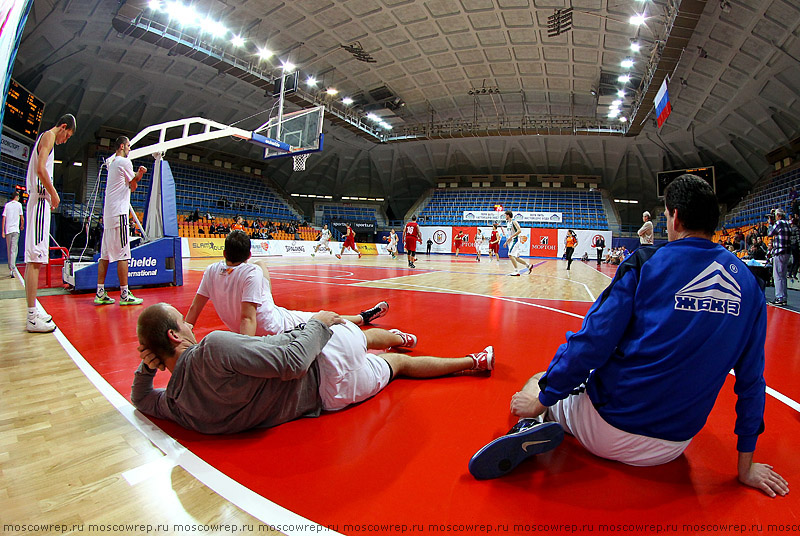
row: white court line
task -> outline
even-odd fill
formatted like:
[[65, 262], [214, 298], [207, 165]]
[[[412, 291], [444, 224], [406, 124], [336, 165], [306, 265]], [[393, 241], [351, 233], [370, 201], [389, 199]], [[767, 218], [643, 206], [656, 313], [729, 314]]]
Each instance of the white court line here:
[[[269, 500], [241, 484], [206, 462], [181, 445], [173, 438], [155, 425], [112, 387], [83, 357], [60, 330], [56, 329], [54, 335], [73, 361], [104, 397], [141, 433], [169, 458], [168, 464], [174, 462], [220, 496], [267, 525], [277, 528], [289, 536], [324, 533], [331, 534], [340, 534], [301, 516]], [[464, 291], [457, 291], [462, 294], [514, 303], [542, 309], [580, 319], [585, 316], [554, 308], [515, 299]], [[800, 404], [767, 386], [767, 393], [794, 410], [800, 412]], [[452, 289], [404, 283], [395, 283], [404, 286], [453, 293]], [[344, 286], [349, 286], [342, 283], [285, 279], [300, 282]], [[45, 311], [37, 299], [38, 310]], [[429, 272], [410, 275], [424, 275]]]

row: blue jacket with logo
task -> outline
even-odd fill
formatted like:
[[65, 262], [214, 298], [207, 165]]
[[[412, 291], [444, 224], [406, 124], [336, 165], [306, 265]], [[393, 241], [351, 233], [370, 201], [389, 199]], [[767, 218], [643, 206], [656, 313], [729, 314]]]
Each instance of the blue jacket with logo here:
[[661, 246], [640, 248], [620, 265], [614, 279], [592, 306], [577, 333], [567, 333], [567, 342], [560, 346], [540, 383], [540, 402], [549, 407], [584, 385], [598, 413], [610, 424], [623, 431], [673, 441], [684, 441], [696, 435], [704, 425], [729, 371], [734, 369], [737, 418], [734, 431], [738, 436], [737, 450], [748, 453], [755, 449], [758, 434], [762, 433], [766, 385], [763, 377], [766, 330], [766, 310], [765, 297], [755, 278], [741, 261], [721, 246], [701, 238], [684, 238]]

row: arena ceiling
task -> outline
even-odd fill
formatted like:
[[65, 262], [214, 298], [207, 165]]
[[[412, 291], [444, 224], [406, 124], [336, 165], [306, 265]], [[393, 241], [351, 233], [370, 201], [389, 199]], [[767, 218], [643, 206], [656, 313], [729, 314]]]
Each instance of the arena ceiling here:
[[[524, 117], [580, 117], [608, 123], [606, 103], [614, 98], [611, 80], [626, 71], [619, 62], [633, 56], [633, 83], [645, 75], [649, 51], [663, 40], [668, 0], [476, 0], [199, 0], [192, 5], [196, 12], [216, 19], [247, 40], [244, 47], [218, 44], [262, 72], [278, 72], [279, 60], [296, 64], [304, 77], [315, 74], [322, 87], [336, 86], [339, 98], [352, 95], [361, 110], [378, 112], [396, 130], [434, 123], [471, 124], [499, 122], [518, 123]], [[399, 217], [441, 176], [538, 173], [596, 175], [612, 196], [639, 200], [648, 208], [656, 206], [655, 173], [661, 170], [716, 164], [719, 193], [728, 202], [771, 169], [765, 155], [800, 135], [800, 6], [795, 0], [683, 0], [680, 7], [700, 12], [668, 84], [673, 112], [663, 127], [657, 130], [652, 113], [637, 125], [638, 135], [482, 135], [382, 144], [326, 120], [326, 150], [310, 157], [305, 172], [294, 172], [289, 158], [263, 162], [264, 173], [288, 192], [386, 197]], [[107, 0], [36, 0], [28, 20], [12, 76], [46, 102], [45, 125], [67, 112], [76, 114], [80, 130], [67, 148], [77, 160], [104, 128], [135, 133], [152, 124], [194, 115], [253, 129], [274, 112], [275, 100], [258, 84], [237, 77], [223, 64], [208, 64], [174, 47], [135, 38], [111, 25], [115, 18], [133, 20], [139, 15], [177, 25], [138, 0], [121, 4]], [[204, 160], [219, 159], [252, 166], [261, 161], [259, 148], [226, 140], [202, 148]], [[573, 28], [561, 36], [548, 37], [548, 16], [572, 5]], [[627, 19], [643, 9], [648, 17], [645, 26], [630, 25]], [[360, 47], [374, 62], [360, 61], [342, 45]], [[272, 60], [260, 60], [255, 54], [261, 46], [276, 52]], [[633, 54], [628, 46], [633, 38], [642, 39], [643, 53]], [[621, 115], [630, 114], [631, 85]]]

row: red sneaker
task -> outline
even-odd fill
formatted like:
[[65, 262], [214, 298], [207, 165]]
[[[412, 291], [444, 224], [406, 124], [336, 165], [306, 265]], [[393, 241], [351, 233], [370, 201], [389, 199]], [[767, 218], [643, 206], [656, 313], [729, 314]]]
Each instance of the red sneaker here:
[[492, 371], [494, 368], [494, 350], [492, 346], [487, 346], [483, 351], [469, 355], [473, 360], [473, 365], [472, 370], [481, 371]]
[[394, 334], [399, 335], [403, 339], [403, 343], [400, 345], [395, 345], [396, 347], [401, 348], [414, 348], [417, 344], [417, 337], [414, 335], [409, 333], [405, 333], [397, 329], [391, 329], [387, 330]]

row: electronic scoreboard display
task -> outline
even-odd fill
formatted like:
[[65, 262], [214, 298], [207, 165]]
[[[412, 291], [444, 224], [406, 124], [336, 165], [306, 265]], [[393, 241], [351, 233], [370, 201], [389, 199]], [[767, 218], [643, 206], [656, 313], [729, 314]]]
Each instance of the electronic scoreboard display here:
[[37, 137], [43, 116], [44, 102], [35, 96], [11, 78], [9, 86], [9, 90], [6, 101], [3, 122], [4, 127], [35, 142]]
[[712, 166], [698, 168], [675, 170], [659, 172], [657, 174], [657, 195], [663, 198], [664, 192], [668, 184], [669, 184], [678, 177], [684, 174], [693, 174], [707, 181], [711, 186], [714, 192], [716, 193], [715, 177], [714, 167]]

